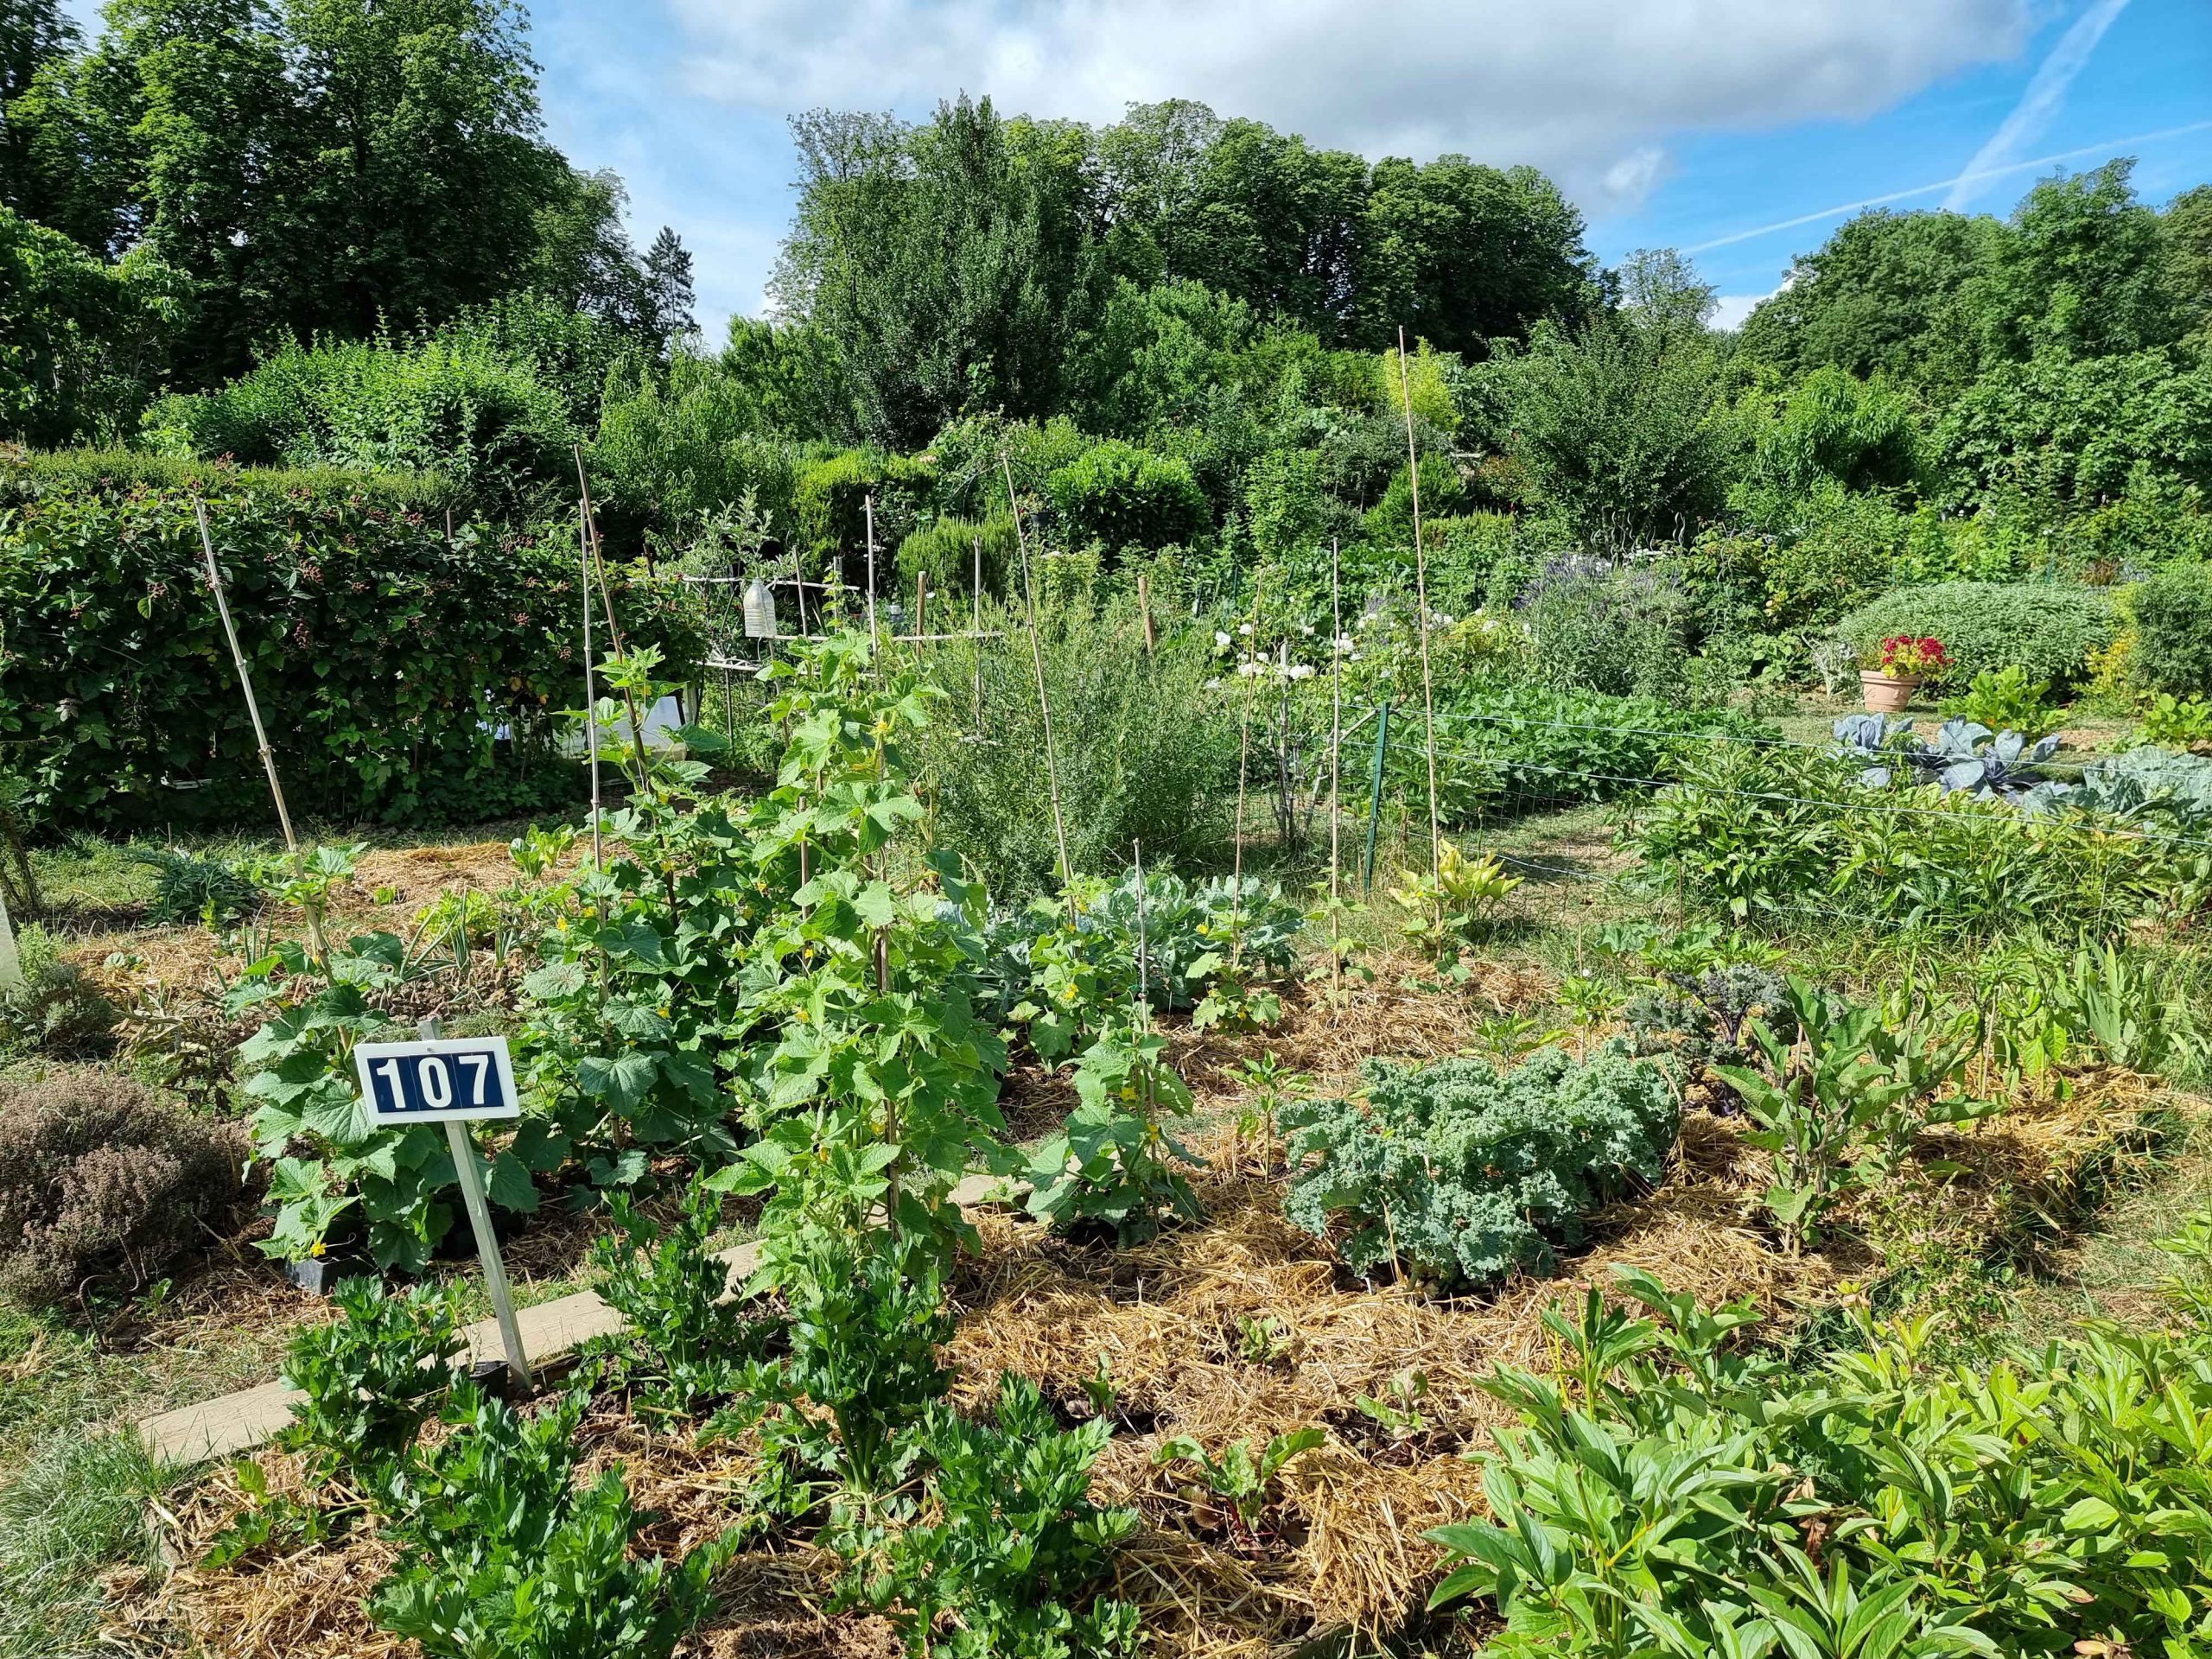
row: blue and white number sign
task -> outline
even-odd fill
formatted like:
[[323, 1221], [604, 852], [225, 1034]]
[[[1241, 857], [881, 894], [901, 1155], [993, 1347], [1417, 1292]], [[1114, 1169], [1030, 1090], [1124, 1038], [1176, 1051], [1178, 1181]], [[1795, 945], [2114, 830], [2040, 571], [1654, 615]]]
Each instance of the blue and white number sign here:
[[444, 1038], [357, 1045], [354, 1052], [365, 1115], [372, 1125], [515, 1118], [520, 1110], [506, 1039], [496, 1037]]

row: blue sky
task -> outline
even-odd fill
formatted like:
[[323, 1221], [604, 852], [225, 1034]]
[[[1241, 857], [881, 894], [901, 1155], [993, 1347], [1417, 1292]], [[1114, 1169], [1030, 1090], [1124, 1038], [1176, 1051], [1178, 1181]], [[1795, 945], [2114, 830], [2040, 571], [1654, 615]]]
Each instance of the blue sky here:
[[1588, 218], [1592, 248], [1608, 262], [1643, 245], [1689, 248], [1732, 321], [1780, 282], [1793, 253], [1815, 248], [1842, 215], [1788, 226], [1783, 221], [1907, 190], [1897, 207], [1952, 205], [2004, 213], [2049, 165], [2018, 166], [2077, 150], [2063, 165], [2091, 167], [2116, 149], [2138, 155], [2140, 193], [2155, 202], [2212, 176], [2212, 0], [530, 0], [550, 135], [580, 166], [615, 168], [627, 181], [639, 241], [669, 222], [695, 251], [702, 322], [715, 337], [733, 311], [758, 315], [791, 201], [788, 114], [819, 105], [925, 115], [941, 95], [989, 92], [1003, 109], [1105, 121], [1131, 100], [1182, 95], [1371, 156], [1459, 151], [1495, 164], [1534, 163], [1557, 178]]

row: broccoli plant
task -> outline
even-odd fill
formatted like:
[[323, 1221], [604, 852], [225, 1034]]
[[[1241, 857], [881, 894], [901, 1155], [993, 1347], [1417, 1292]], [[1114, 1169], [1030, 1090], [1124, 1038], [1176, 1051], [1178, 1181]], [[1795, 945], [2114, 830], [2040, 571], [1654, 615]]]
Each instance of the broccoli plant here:
[[1616, 1039], [1579, 1064], [1560, 1049], [1544, 1049], [1505, 1074], [1481, 1062], [1455, 1058], [1415, 1071], [1370, 1063], [1367, 1101], [1329, 1100], [1300, 1106], [1287, 1116], [1294, 1177], [1284, 1206], [1291, 1222], [1317, 1236], [1326, 1236], [1340, 1214], [1353, 1224], [1340, 1247], [1347, 1263], [1363, 1274], [1390, 1262], [1420, 1279], [1444, 1287], [1491, 1283], [1517, 1268], [1547, 1268], [1557, 1247], [1579, 1243], [1585, 1215], [1622, 1191], [1660, 1178], [1679, 1122], [1675, 1096], [1662, 1071]]

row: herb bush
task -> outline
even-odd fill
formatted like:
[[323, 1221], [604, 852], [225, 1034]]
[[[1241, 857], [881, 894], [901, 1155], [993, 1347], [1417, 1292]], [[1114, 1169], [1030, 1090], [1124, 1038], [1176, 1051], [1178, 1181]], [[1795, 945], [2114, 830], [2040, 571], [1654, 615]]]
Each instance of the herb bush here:
[[63, 957], [60, 943], [45, 927], [35, 923], [25, 925], [16, 937], [22, 981], [0, 990], [0, 1055], [35, 1052], [55, 1058], [83, 1058], [103, 1053], [108, 1047], [118, 1015], [113, 1004], [78, 964]]
[[1859, 1344], [1809, 1370], [1740, 1336], [1759, 1316], [1748, 1302], [1707, 1311], [1637, 1269], [1621, 1270], [1621, 1288], [1653, 1317], [1630, 1318], [1592, 1289], [1577, 1317], [1546, 1317], [1565, 1344], [1562, 1379], [1503, 1368], [1484, 1385], [1521, 1419], [1482, 1459], [1491, 1520], [1433, 1529], [1451, 1567], [1431, 1605], [1478, 1598], [1502, 1626], [1484, 1641], [1498, 1655], [1774, 1654], [2183, 1655], [2202, 1650], [2202, 1610], [2212, 1593], [2212, 1490], [2197, 1446], [2212, 1395], [2212, 1342], [2203, 1274], [2211, 1230], [2201, 1217], [2175, 1243], [2193, 1269], [2168, 1285], [2176, 1314], [2167, 1329], [2135, 1332], [2094, 1321], [2043, 1349], [2010, 1348], [1986, 1370], [1938, 1363], [1921, 1328], [1860, 1326]]
[[2056, 583], [1955, 582], [1894, 589], [1840, 619], [1834, 631], [1866, 658], [1893, 635], [1934, 636], [1944, 645], [1948, 666], [1930, 681], [1940, 688], [1965, 687], [1980, 672], [2018, 667], [2031, 678], [2062, 686], [2084, 678], [2091, 653], [2110, 645], [2116, 630], [2115, 603], [2110, 590]]
[[0, 1288], [25, 1304], [66, 1304], [95, 1284], [136, 1291], [152, 1282], [227, 1221], [238, 1200], [245, 1142], [236, 1128], [197, 1118], [130, 1079], [95, 1068], [60, 1068], [0, 1095], [0, 1236], [9, 1243], [0, 1256]]
[[[361, 480], [327, 480], [277, 490], [207, 474], [207, 506], [235, 619], [294, 815], [346, 819], [471, 820], [580, 798], [578, 771], [553, 753], [554, 715], [577, 702], [574, 529], [537, 541], [506, 538], [472, 524], [447, 543], [442, 521]], [[267, 817], [267, 786], [205, 573], [190, 488], [35, 466], [0, 475], [0, 611], [8, 616], [0, 723], [21, 746], [41, 816], [95, 829]], [[618, 582], [615, 597], [631, 636], [682, 655], [690, 644], [660, 589]]]
[[1074, 548], [1097, 543], [1110, 554], [1129, 546], [1149, 548], [1189, 544], [1211, 528], [1212, 512], [1187, 462], [1152, 453], [1118, 440], [1109, 440], [1094, 446], [1075, 461], [1053, 471], [1046, 481], [1062, 540]]
[[815, 569], [828, 569], [826, 562], [843, 558], [848, 580], [863, 580], [868, 516], [868, 503], [872, 496], [879, 583], [887, 586], [892, 553], [913, 528], [931, 498], [933, 468], [926, 458], [888, 454], [871, 448], [843, 451], [800, 468], [793, 488], [792, 508], [797, 527], [796, 547]]
[[2133, 679], [2143, 691], [2183, 698], [2212, 696], [2212, 567], [2178, 564], [2129, 589], [2126, 602], [2134, 632], [2128, 661]]
[[1579, 1063], [1560, 1049], [1542, 1049], [1510, 1073], [1478, 1060], [1455, 1059], [1414, 1070], [1369, 1062], [1369, 1099], [1314, 1102], [1285, 1110], [1293, 1177], [1284, 1210], [1294, 1225], [1324, 1238], [1342, 1221], [1352, 1228], [1339, 1247], [1348, 1264], [1364, 1274], [1392, 1261], [1413, 1276], [1443, 1287], [1490, 1284], [1518, 1268], [1548, 1270], [1559, 1250], [1581, 1242], [1586, 1217], [1611, 1198], [1661, 1178], [1679, 1125], [1675, 1094], [1661, 1071], [1612, 1041]]
[[[1119, 867], [1141, 840], [1147, 860], [1204, 856], [1217, 846], [1209, 793], [1236, 778], [1236, 733], [1232, 709], [1206, 686], [1215, 670], [1205, 639], [1189, 632], [1164, 637], [1148, 657], [1135, 615], [1072, 597], [1041, 613], [1039, 632], [1071, 858], [1077, 873]], [[1005, 630], [1001, 639], [948, 642], [932, 652], [926, 671], [947, 695], [918, 747], [940, 844], [957, 849], [1002, 899], [1050, 891], [1058, 885], [1058, 858], [1036, 683], [1020, 611], [986, 612], [986, 627]], [[982, 677], [982, 721], [974, 713], [975, 674]]]
[[1529, 635], [1528, 656], [1531, 674], [1542, 683], [1616, 696], [1665, 696], [1679, 693], [1684, 685], [1694, 626], [1694, 603], [1690, 594], [1669, 577], [1647, 567], [1620, 567], [1586, 556], [1572, 556], [1548, 566], [1513, 601]]
[[[932, 594], [944, 594], [944, 603], [957, 606], [969, 595], [976, 581], [975, 543], [982, 541], [982, 585], [986, 594], [1014, 593], [1020, 576], [1016, 525], [1011, 515], [1001, 512], [977, 520], [957, 516], [941, 518], [908, 535], [899, 545], [897, 562], [901, 592], [911, 592], [918, 576], [927, 576]], [[940, 614], [938, 632], [965, 628], [972, 619], [956, 609], [948, 615]]]

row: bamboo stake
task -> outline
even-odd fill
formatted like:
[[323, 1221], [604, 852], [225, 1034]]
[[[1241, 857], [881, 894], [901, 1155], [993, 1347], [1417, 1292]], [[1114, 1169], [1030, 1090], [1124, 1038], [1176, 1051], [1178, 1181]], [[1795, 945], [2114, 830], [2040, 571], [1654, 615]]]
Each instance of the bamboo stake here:
[[[1343, 960], [1340, 944], [1340, 756], [1342, 733], [1341, 710], [1342, 620], [1339, 545], [1332, 537], [1332, 635], [1331, 644], [1332, 740], [1330, 766], [1330, 875], [1331, 970], [1332, 991], [1341, 999]], [[1340, 1002], [1332, 1001], [1332, 1017]]]
[[982, 552], [980, 534], [973, 538], [973, 574], [971, 592], [975, 634], [973, 664], [973, 687], [974, 715], [977, 737], [982, 735]]
[[[611, 590], [606, 575], [601, 540], [596, 524], [581, 442], [573, 447], [579, 481], [581, 508], [588, 542], [610, 640], [617, 655], [626, 655], [626, 648], [611, 598]], [[639, 763], [641, 785], [658, 797], [658, 790], [652, 779], [643, 722], [633, 690], [625, 685], [623, 694]]]
[[1139, 575], [1137, 591], [1145, 648], [1147, 658], [1153, 657], [1155, 650], [1155, 633], [1151, 602], [1148, 575]]
[[[203, 500], [194, 499], [195, 514], [203, 547], [207, 576], [233, 659], [288, 852], [297, 855], [299, 848], [271, 747], [259, 711], [249, 670], [228, 605], [215, 555], [208, 517]], [[317, 958], [327, 963], [328, 952], [319, 920], [310, 908], [305, 915]]]
[[875, 546], [873, 518], [873, 493], [864, 497], [868, 625], [871, 646], [871, 662], [879, 665], [880, 645], [877, 618]]
[[1418, 460], [1411, 408], [1405, 331], [1401, 325], [1399, 334], [1402, 400], [1408, 439], [1419, 619], [1419, 637], [1424, 697], [1425, 736], [1432, 875], [1434, 889], [1436, 925], [1440, 928], [1442, 920], [1442, 896], [1440, 874], [1440, 842], [1428, 601], [1427, 596], [1418, 476]]
[[917, 598], [913, 633], [918, 641], [927, 638], [926, 613], [928, 586], [926, 573], [917, 575]]
[[1073, 870], [1069, 855], [1061, 801], [1054, 739], [1038, 631], [1035, 593], [1026, 537], [1008, 461], [1002, 451], [1001, 464], [1018, 538], [1033, 671], [1040, 707], [1049, 789], [1062, 881], [1072, 926], [1077, 918], [1076, 896], [1072, 889]]
[[1230, 971], [1234, 972], [1241, 962], [1241, 879], [1251, 710], [1259, 675], [1257, 622], [1260, 617], [1265, 570], [1255, 573], [1251, 616], [1253, 673], [1244, 675], [1245, 661], [1237, 663], [1239, 675], [1246, 681], [1240, 716], [1240, 744], [1236, 801], [1233, 836]]
[[599, 738], [593, 671], [591, 559], [588, 522], [580, 501], [579, 522], [582, 616], [586, 726], [589, 766], [593, 860], [594, 869], [602, 863], [601, 790]]
[[0, 991], [24, 984], [25, 977], [21, 966], [20, 954], [13, 925], [8, 912], [4, 893], [4, 884], [0, 884]]

